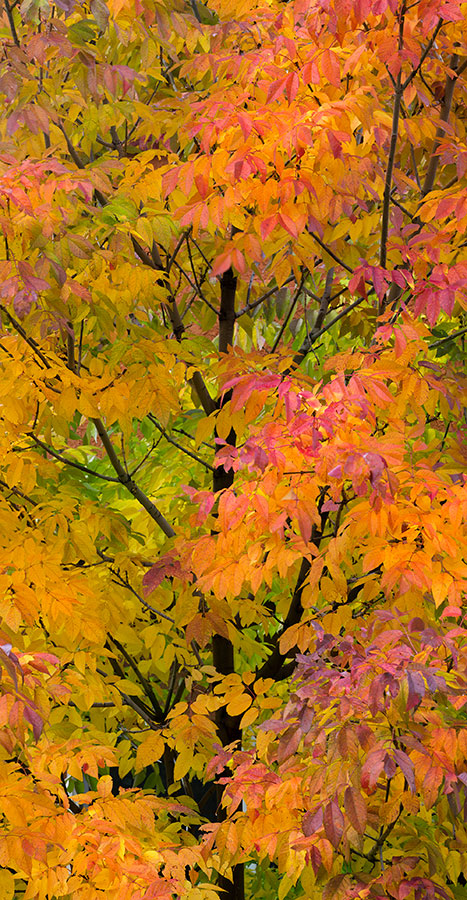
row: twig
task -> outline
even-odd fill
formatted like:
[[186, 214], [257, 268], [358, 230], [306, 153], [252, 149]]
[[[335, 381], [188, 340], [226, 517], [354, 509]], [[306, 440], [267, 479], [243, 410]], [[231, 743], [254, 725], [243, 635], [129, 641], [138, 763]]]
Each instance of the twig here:
[[80, 324], [80, 332], [78, 352], [77, 374], [79, 377], [81, 367], [82, 359], [83, 333], [84, 335], [84, 318]]
[[0, 305], [0, 310], [4, 312], [13, 327], [23, 339], [30, 347], [48, 370], [51, 366], [47, 359], [40, 350], [36, 341], [32, 338], [28, 337], [23, 327], [10, 313], [3, 305]]
[[310, 230], [309, 233], [319, 245], [327, 254], [333, 258], [336, 263], [342, 267], [351, 274], [353, 274], [353, 270], [342, 260], [328, 247], [324, 244], [316, 233]]
[[[422, 190], [422, 198], [433, 189], [436, 176], [439, 160], [437, 153], [439, 142], [444, 133], [443, 128], [438, 127], [431, 151], [430, 158]], [[461, 72], [465, 67], [465, 62], [455, 73], [454, 77], [448, 75], [446, 80], [443, 105], [440, 116], [441, 122], [447, 123], [450, 113], [455, 83]], [[458, 59], [457, 54], [453, 54], [450, 61], [450, 69], [456, 70]]]
[[161, 434], [167, 441], [212, 472], [214, 472], [214, 467], [212, 466], [196, 454], [189, 450], [169, 436], [165, 430], [157, 421], [153, 414], [149, 413], [147, 417], [155, 427], [159, 430]]
[[0, 485], [15, 495], [22, 498], [30, 503], [34, 506], [38, 505], [35, 501], [23, 492], [18, 488], [9, 486], [3, 479], [0, 479]]
[[418, 187], [421, 192], [422, 188], [417, 165], [415, 157], [415, 153], [412, 144], [410, 144], [410, 149], [412, 164], [414, 172], [415, 179]]
[[125, 470], [121, 464], [115, 451], [107, 431], [101, 419], [97, 418], [90, 419], [94, 423], [108, 457], [118, 477], [118, 481], [124, 486], [148, 513], [167, 537], [171, 537], [175, 536], [175, 531], [156, 506], [136, 484], [131, 477]]
[[4, 0], [4, 4], [7, 16], [12, 37], [14, 42], [17, 47], [20, 47], [20, 43], [12, 14], [12, 10], [15, 4], [10, 7], [7, 1], [8, 0]]
[[142, 467], [159, 443], [161, 439], [156, 442], [153, 441], [151, 448], [147, 452], [142, 459], [131, 472], [129, 472], [130, 477], [133, 477], [136, 473]]
[[444, 343], [454, 339], [467, 333], [467, 326], [461, 329], [435, 341], [435, 342], [429, 344], [429, 349], [433, 349], [443, 344]]
[[[396, 81], [394, 96], [394, 102], [391, 137], [390, 144], [383, 197], [380, 251], [380, 266], [386, 269], [387, 251], [387, 244], [389, 225], [389, 218], [392, 182], [392, 179], [398, 135], [399, 123], [403, 93], [401, 73], [400, 68]], [[401, 51], [403, 46], [403, 38], [405, 15], [405, 2], [403, 2], [400, 14], [399, 25], [399, 31], [398, 50]], [[381, 311], [383, 311], [384, 305], [384, 297], [381, 303]]]
[[[236, 312], [236, 317], [237, 319], [241, 316], [250, 311], [254, 309], [270, 297], [276, 293], [280, 290], [276, 285], [251, 304], [248, 303], [242, 308]], [[283, 287], [288, 284], [296, 280], [295, 275], [290, 275], [285, 281], [281, 287]]]
[[[345, 308], [329, 322], [318, 331], [316, 332], [313, 330], [297, 352], [293, 359], [292, 366], [297, 366], [302, 362], [313, 345], [320, 336], [331, 329], [337, 322], [362, 303], [367, 298], [361, 297]], [[370, 295], [371, 291], [368, 292]]]
[[418, 73], [422, 66], [426, 58], [433, 46], [437, 36], [444, 23], [441, 17], [440, 18], [434, 31], [433, 34], [421, 56], [419, 62], [415, 68], [406, 79], [402, 86], [402, 92], [406, 91], [405, 90]]
[[110, 568], [110, 571], [122, 586], [129, 590], [139, 601], [143, 606], [162, 618], [174, 624], [175, 624], [175, 620], [167, 614], [157, 609], [151, 605], [145, 600], [140, 595], [129, 583], [128, 580], [126, 580], [121, 576], [119, 571]]
[[191, 230], [191, 226], [187, 231], [182, 233], [172, 254], [167, 261], [166, 270], [168, 274], [172, 264], [182, 244], [187, 238]]
[[164, 716], [162, 708], [150, 684], [142, 674], [138, 666], [131, 656], [124, 647], [118, 640], [108, 633], [108, 637], [110, 640], [117, 648], [135, 673], [148, 698], [149, 699], [159, 722], [164, 721]]
[[33, 440], [35, 444], [59, 461], [69, 466], [77, 469], [87, 474], [108, 482], [118, 483], [120, 479], [113, 477], [104, 475], [93, 470], [81, 464], [75, 462], [65, 457], [59, 452], [42, 441], [32, 432], [27, 432], [28, 436]]
[[285, 318], [280, 328], [272, 347], [272, 352], [275, 352], [286, 328], [291, 316], [299, 297], [303, 287], [303, 276], [299, 285], [292, 299], [289, 309]]

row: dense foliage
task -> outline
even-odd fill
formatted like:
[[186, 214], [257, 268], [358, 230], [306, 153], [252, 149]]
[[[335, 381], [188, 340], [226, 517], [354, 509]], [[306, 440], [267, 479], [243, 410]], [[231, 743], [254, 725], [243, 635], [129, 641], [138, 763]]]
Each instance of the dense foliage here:
[[0, 583], [0, 898], [95, 900], [243, 899], [424, 900], [465, 896], [462, 873], [467, 867], [467, 666], [465, 505], [467, 228], [466, 5], [455, 0], [208, 0], [4, 0], [0, 18], [0, 301]]

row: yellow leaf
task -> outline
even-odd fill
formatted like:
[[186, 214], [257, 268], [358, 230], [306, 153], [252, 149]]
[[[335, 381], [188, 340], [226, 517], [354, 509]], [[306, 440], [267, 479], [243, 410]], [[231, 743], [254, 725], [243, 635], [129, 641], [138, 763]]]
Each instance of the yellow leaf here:
[[187, 745], [180, 752], [176, 760], [174, 768], [174, 777], [176, 782], [185, 776], [193, 764], [193, 754], [191, 750]]
[[6, 869], [0, 869], [0, 900], [12, 900], [15, 892], [15, 880], [12, 874]]
[[97, 790], [99, 794], [102, 798], [106, 798], [111, 796], [113, 783], [112, 779], [110, 775], [105, 775], [100, 778], [97, 783]]
[[246, 711], [241, 720], [240, 724], [240, 728], [244, 729], [250, 726], [257, 718], [260, 712], [252, 706], [250, 709]]
[[153, 234], [153, 230], [150, 222], [146, 217], [141, 217], [137, 220], [135, 232], [137, 237], [141, 238], [145, 244], [151, 248], [154, 239]]
[[164, 742], [160, 734], [152, 731], [139, 746], [137, 750], [136, 759], [136, 766], [138, 771], [152, 764], [161, 758], [164, 751]]
[[202, 442], [211, 439], [213, 432], [215, 423], [215, 419], [212, 415], [207, 417], [203, 417], [198, 423], [196, 428], [195, 443], [196, 447], [199, 447]]
[[244, 712], [251, 706], [252, 700], [251, 696], [245, 693], [241, 693], [236, 695], [228, 704], [226, 710], [228, 715], [234, 716], [239, 715]]

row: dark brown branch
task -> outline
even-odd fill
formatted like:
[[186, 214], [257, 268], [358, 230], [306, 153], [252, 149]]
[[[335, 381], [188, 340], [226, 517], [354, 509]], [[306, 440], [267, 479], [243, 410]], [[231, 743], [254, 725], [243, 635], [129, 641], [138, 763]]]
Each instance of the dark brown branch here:
[[210, 471], [214, 473], [214, 467], [212, 466], [196, 454], [191, 451], [169, 436], [164, 428], [160, 425], [152, 414], [148, 414], [147, 416], [153, 425], [159, 430], [161, 434], [167, 441]]
[[[464, 65], [456, 71], [458, 61], [458, 57], [455, 53], [451, 58], [450, 63], [450, 68], [456, 73], [452, 76], [448, 75], [446, 80], [443, 105], [442, 106], [440, 117], [441, 122], [445, 123], [448, 121], [451, 109], [455, 84]], [[426, 196], [433, 188], [439, 162], [439, 158], [437, 153], [440, 140], [444, 133], [443, 127], [438, 127], [431, 151], [430, 158], [422, 190], [422, 197]]]
[[301, 293], [303, 288], [303, 276], [299, 285], [293, 297], [288, 311], [282, 324], [272, 347], [272, 352], [275, 352], [278, 346], [289, 321], [296, 304]]
[[46, 368], [50, 368], [50, 364], [47, 359], [42, 353], [36, 341], [28, 336], [22, 326], [10, 313], [3, 305], [0, 305], [0, 310], [4, 312], [10, 323], [17, 332], [30, 347]]
[[[265, 301], [275, 294], [280, 290], [276, 285], [252, 303], [247, 303], [246, 305], [236, 312], [235, 317], [239, 318], [243, 315], [255, 309]], [[282, 286], [283, 287], [292, 282], [296, 281], [295, 275], [290, 275], [285, 281]]]
[[268, 658], [256, 672], [256, 678], [276, 678], [284, 663], [286, 657], [281, 652], [279, 648], [280, 639], [288, 629], [299, 622], [303, 614], [302, 599], [302, 595], [306, 580], [310, 571], [311, 565], [309, 559], [303, 558], [293, 594], [291, 604], [280, 632], [276, 635], [272, 652]]
[[93, 470], [83, 465], [73, 461], [65, 457], [59, 452], [42, 441], [32, 432], [28, 432], [28, 436], [33, 440], [36, 445], [40, 447], [50, 455], [59, 461], [69, 466], [77, 469], [87, 474], [108, 482], [118, 483], [120, 479], [113, 477], [104, 475]]
[[[318, 340], [320, 336], [328, 331], [340, 320], [355, 308], [365, 301], [366, 297], [360, 297], [348, 306], [346, 307], [329, 322], [318, 331], [314, 328], [299, 349], [294, 357], [292, 364], [292, 368], [301, 364], [312, 347], [314, 343]], [[368, 292], [370, 295], [371, 291]]]
[[323, 242], [315, 232], [309, 230], [309, 233], [322, 249], [339, 265], [346, 270], [349, 274], [353, 274], [353, 270], [341, 259], [327, 246]]
[[[114, 577], [114, 581], [130, 591], [138, 600], [143, 606], [158, 616], [174, 624], [175, 620], [173, 618], [149, 604], [144, 598], [140, 596], [138, 592], [130, 585], [129, 581], [123, 578], [119, 571], [110, 567], [109, 570]], [[103, 557], [104, 562], [108, 560]], [[152, 566], [152, 563], [148, 565]]]
[[433, 34], [421, 56], [419, 62], [416, 67], [405, 80], [402, 86], [402, 92], [404, 92], [411, 82], [419, 72], [425, 60], [433, 46], [437, 36], [443, 25], [444, 24], [442, 18], [440, 18], [434, 31]]
[[12, 14], [12, 10], [16, 4], [12, 4], [11, 8], [7, 1], [8, 0], [4, 0], [5, 9], [7, 16], [11, 34], [14, 42], [17, 47], [20, 47], [20, 43], [16, 29], [13, 16]]
[[21, 497], [19, 498], [26, 500], [34, 506], [38, 505], [35, 501], [23, 492], [18, 488], [9, 486], [3, 479], [0, 479], [0, 486], [4, 488], [16, 496]]
[[235, 313], [235, 297], [236, 293], [237, 279], [231, 267], [221, 276], [220, 282], [221, 288], [221, 297], [220, 308], [218, 316], [219, 320], [219, 352], [226, 352], [233, 342], [234, 327], [236, 318]]
[[450, 341], [467, 333], [467, 327], [461, 329], [435, 341], [429, 344], [429, 349], [434, 349], [439, 346], [446, 342]]
[[101, 419], [97, 418], [90, 419], [94, 423], [108, 457], [118, 477], [118, 480], [149, 514], [167, 537], [171, 537], [175, 536], [175, 531], [156, 506], [136, 484], [131, 477], [125, 470], [117, 456], [107, 431]]
[[108, 633], [108, 637], [117, 648], [135, 673], [153, 708], [156, 719], [160, 723], [164, 721], [164, 714], [162, 709], [149, 682], [147, 680], [142, 674], [138, 666], [131, 656], [119, 641]]
[[[399, 70], [396, 81], [394, 96], [394, 103], [390, 144], [383, 197], [380, 249], [380, 266], [386, 269], [387, 251], [387, 243], [389, 227], [389, 221], [392, 181], [397, 143], [403, 91], [401, 70]], [[405, 16], [405, 3], [403, 3], [400, 15], [398, 48], [400, 53], [403, 46], [403, 36]], [[384, 299], [381, 304], [384, 309]]]

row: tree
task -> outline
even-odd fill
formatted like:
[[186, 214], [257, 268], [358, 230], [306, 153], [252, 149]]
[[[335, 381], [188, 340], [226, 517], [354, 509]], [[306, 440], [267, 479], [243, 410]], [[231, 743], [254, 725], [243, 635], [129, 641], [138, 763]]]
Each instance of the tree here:
[[2, 1], [0, 194], [3, 243], [1, 266], [1, 509], [0, 892], [1, 898], [190, 898], [411, 898], [460, 897], [467, 857], [467, 809], [465, 475], [466, 388], [462, 364], [465, 337], [467, 188], [465, 5], [456, 0], [308, 2], [197, 0]]

